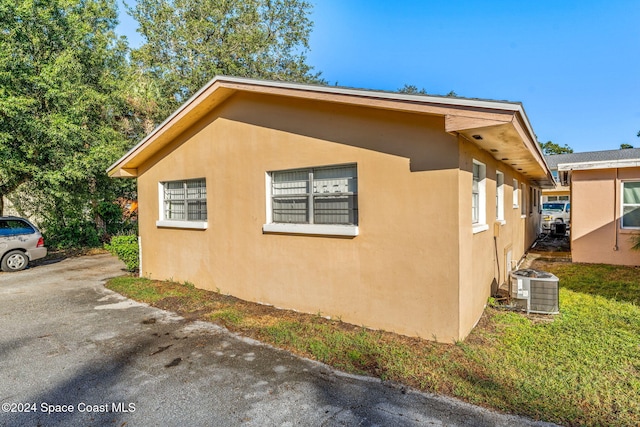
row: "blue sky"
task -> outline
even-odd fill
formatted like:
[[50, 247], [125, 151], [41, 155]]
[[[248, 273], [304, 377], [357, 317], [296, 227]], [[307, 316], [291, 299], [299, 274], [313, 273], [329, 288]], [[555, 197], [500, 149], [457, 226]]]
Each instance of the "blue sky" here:
[[[341, 0], [311, 0], [314, 6], [311, 18], [314, 22], [307, 61], [331, 84], [365, 89], [396, 90], [410, 83], [432, 94], [446, 94], [452, 90], [464, 97], [514, 101], [522, 102], [540, 142], [552, 141], [561, 145], [567, 144], [577, 152], [616, 149], [624, 142], [640, 148], [640, 138], [635, 136], [640, 129], [640, 0], [495, 1]], [[133, 48], [142, 42], [135, 30], [136, 24], [121, 7], [119, 31], [127, 36]]]

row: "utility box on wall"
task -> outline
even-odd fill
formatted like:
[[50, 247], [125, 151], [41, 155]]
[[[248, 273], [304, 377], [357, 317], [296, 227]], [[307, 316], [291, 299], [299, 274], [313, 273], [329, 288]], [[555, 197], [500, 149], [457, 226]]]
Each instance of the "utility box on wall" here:
[[531, 269], [524, 269], [511, 272], [511, 297], [522, 302], [527, 313], [555, 314], [559, 314], [559, 279], [554, 275], [547, 272]]

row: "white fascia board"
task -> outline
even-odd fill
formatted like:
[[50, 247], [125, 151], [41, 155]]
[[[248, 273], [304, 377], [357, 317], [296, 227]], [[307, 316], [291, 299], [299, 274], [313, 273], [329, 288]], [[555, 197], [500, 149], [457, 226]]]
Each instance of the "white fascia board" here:
[[640, 159], [625, 159], [623, 160], [597, 161], [558, 164], [558, 171], [587, 170], [607, 169], [616, 168], [640, 167]]

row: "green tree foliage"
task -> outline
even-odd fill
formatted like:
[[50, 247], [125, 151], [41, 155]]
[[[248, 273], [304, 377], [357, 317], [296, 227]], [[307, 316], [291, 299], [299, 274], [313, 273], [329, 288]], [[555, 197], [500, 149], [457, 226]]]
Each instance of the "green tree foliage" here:
[[634, 148], [633, 145], [625, 143], [621, 143], [623, 144], [620, 144], [620, 149], [629, 149]]
[[100, 233], [105, 231], [107, 223], [118, 219], [101, 217], [99, 208], [132, 190], [130, 183], [108, 179], [104, 171], [109, 165], [125, 152], [130, 144], [123, 131], [123, 124], [131, 109], [122, 93], [122, 85], [126, 78], [126, 43], [114, 34], [117, 15], [115, 0], [0, 0], [0, 159], [0, 195], [11, 195], [18, 209], [36, 218], [46, 232], [51, 245], [96, 244]]
[[564, 154], [569, 153], [573, 153], [573, 149], [566, 144], [563, 147], [551, 141], [547, 141], [546, 143], [540, 143], [544, 155]]
[[422, 89], [418, 89], [418, 87], [414, 85], [405, 84], [402, 88], [398, 89], [397, 93], [411, 94], [415, 94], [426, 95], [427, 91], [423, 88]]
[[135, 6], [128, 11], [139, 22], [139, 31], [146, 42], [132, 53], [133, 61], [138, 65], [148, 80], [157, 83], [157, 94], [148, 93], [150, 101], [157, 109], [153, 116], [156, 121], [165, 117], [214, 76], [221, 75], [304, 82], [320, 82], [319, 77], [306, 62], [306, 55], [312, 23], [309, 18], [311, 3], [300, 0], [138, 0]]
[[[418, 87], [414, 85], [405, 84], [403, 87], [397, 90], [398, 93], [410, 94], [421, 95], [427, 95], [427, 92], [425, 88], [418, 89]], [[452, 90], [445, 95], [443, 96], [450, 97], [458, 97], [457, 93], [456, 92]]]

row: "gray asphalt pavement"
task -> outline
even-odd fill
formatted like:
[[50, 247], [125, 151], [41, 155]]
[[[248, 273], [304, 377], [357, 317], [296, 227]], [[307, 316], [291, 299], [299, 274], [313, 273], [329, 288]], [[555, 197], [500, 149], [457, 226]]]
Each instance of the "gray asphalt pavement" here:
[[134, 302], [104, 288], [105, 279], [123, 274], [123, 265], [109, 254], [66, 259], [33, 267], [19, 273], [0, 273], [0, 426], [355, 426], [547, 426], [551, 424], [495, 413], [447, 398], [421, 393], [374, 379], [342, 374], [322, 365], [229, 333], [211, 323], [188, 321], [171, 313]]

